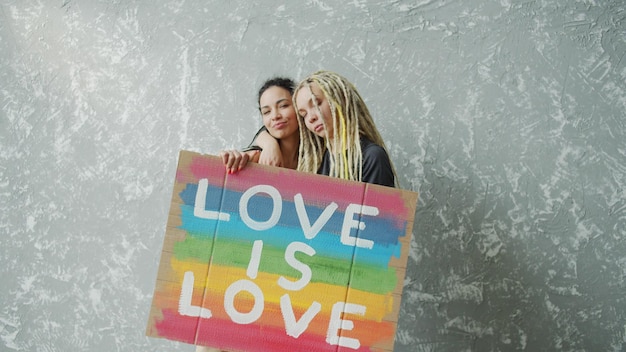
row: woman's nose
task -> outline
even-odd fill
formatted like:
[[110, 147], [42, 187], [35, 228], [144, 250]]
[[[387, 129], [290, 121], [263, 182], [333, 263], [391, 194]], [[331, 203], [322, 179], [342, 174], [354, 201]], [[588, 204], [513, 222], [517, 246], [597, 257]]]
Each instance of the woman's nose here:
[[317, 114], [311, 111], [312, 112], [307, 113], [306, 117], [311, 124], [317, 120]]

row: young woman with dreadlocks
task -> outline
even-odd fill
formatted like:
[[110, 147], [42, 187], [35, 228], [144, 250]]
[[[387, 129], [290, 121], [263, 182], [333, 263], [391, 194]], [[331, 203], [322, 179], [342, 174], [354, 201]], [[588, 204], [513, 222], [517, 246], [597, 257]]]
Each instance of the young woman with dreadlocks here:
[[328, 71], [318, 71], [305, 78], [296, 88], [294, 94], [294, 107], [299, 116], [300, 132], [300, 141], [298, 167], [298, 171], [313, 172], [345, 179], [377, 184], [391, 187], [395, 186], [395, 172], [384, 143], [367, 107], [357, 90], [348, 80], [336, 73]]

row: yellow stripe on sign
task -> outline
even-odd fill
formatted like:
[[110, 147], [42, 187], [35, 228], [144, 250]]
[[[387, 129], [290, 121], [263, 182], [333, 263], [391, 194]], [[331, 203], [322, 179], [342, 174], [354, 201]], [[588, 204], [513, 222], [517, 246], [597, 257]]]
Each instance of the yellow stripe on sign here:
[[[307, 309], [310, 305], [312, 299], [320, 303], [324, 314], [330, 314], [334, 304], [338, 302], [344, 302], [348, 296], [349, 303], [364, 305], [366, 309], [365, 320], [374, 320], [379, 321], [393, 310], [393, 298], [392, 294], [382, 295], [352, 289], [348, 295], [346, 286], [337, 286], [320, 283], [310, 283], [298, 291], [289, 291], [278, 285], [279, 275], [259, 272], [256, 278], [252, 280], [247, 277], [245, 269], [232, 267], [219, 266], [214, 264], [209, 269], [209, 286], [205, 277], [196, 277], [201, 275], [196, 275], [193, 288], [202, 289], [205, 285], [212, 295], [223, 296], [227, 288], [233, 283], [242, 279], [246, 279], [252, 281], [260, 288], [267, 303], [280, 304], [280, 297], [287, 293], [290, 297], [293, 307], [299, 309]], [[172, 257], [171, 262], [172, 268], [176, 273], [182, 283], [185, 272], [190, 271], [197, 273], [206, 273], [207, 263], [179, 261]], [[299, 278], [285, 278], [293, 282]]]

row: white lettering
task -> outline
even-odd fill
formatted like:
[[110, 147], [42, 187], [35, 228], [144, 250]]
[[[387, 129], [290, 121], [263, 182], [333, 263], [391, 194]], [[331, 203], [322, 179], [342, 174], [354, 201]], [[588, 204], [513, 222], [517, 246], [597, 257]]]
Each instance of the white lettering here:
[[338, 206], [334, 201], [326, 207], [322, 213], [318, 218], [312, 226], [311, 224], [304, 203], [301, 193], [299, 193], [294, 196], [294, 202], [297, 214], [304, 234], [306, 239], [312, 239], [318, 234], [322, 227], [326, 224], [333, 214], [338, 207]]
[[350, 313], [363, 316], [366, 311], [366, 307], [362, 305], [340, 302], [338, 302], [333, 305], [328, 328], [326, 342], [332, 345], [337, 345], [354, 349], [358, 349], [360, 346], [360, 341], [357, 339], [347, 337], [339, 335], [339, 330], [352, 330], [354, 327], [354, 323], [350, 320], [346, 320], [342, 319], [342, 314]]
[[286, 294], [281, 297], [280, 302], [281, 310], [285, 324], [285, 327], [287, 335], [297, 338], [307, 329], [311, 321], [321, 310], [321, 304], [315, 301], [312, 304], [297, 322], [295, 316], [290, 298], [288, 294]]
[[199, 182], [194, 204], [194, 216], [200, 218], [217, 220], [230, 221], [230, 214], [221, 212], [213, 211], [206, 210], [206, 199], [208, 188], [208, 179], [200, 179]]
[[[231, 284], [226, 290], [224, 300], [224, 307], [226, 312], [230, 317], [233, 322], [240, 324], [249, 324], [255, 322], [261, 315], [264, 309], [264, 296], [262, 291], [256, 284], [251, 281], [242, 279]], [[235, 295], [243, 291], [248, 291], [254, 298], [254, 305], [251, 311], [247, 313], [240, 313], [234, 306]]]
[[355, 204], [349, 204], [346, 209], [341, 234], [341, 243], [347, 245], [355, 246], [369, 249], [373, 248], [373, 241], [350, 236], [351, 229], [356, 229], [363, 230], [366, 228], [365, 223], [354, 219], [354, 214], [360, 214], [374, 216], [379, 214], [378, 208], [371, 206]]
[[193, 292], [193, 288], [195, 279], [192, 271], [187, 271], [184, 275], [181, 292], [179, 300], [179, 306], [178, 311], [180, 315], [186, 316], [208, 318], [212, 317], [212, 312], [208, 309], [197, 306], [191, 306]]
[[263, 240], [257, 240], [253, 242], [253, 247], [251, 257], [247, 270], [247, 276], [251, 279], [256, 279], [260, 263], [261, 255], [263, 247]]
[[302, 273], [302, 277], [294, 283], [281, 276], [278, 280], [278, 285], [287, 290], [296, 291], [300, 290], [306, 286], [310, 282], [312, 275], [311, 267], [299, 261], [295, 257], [295, 253], [296, 251], [304, 253], [311, 257], [316, 253], [313, 248], [306, 244], [301, 242], [291, 242], [285, 250], [285, 260], [290, 266]]
[[[280, 194], [276, 188], [268, 185], [256, 185], [245, 191], [240, 200], [239, 208], [241, 219], [251, 229], [259, 231], [270, 229], [278, 223], [282, 210], [282, 199]], [[251, 197], [258, 193], [266, 193], [272, 198], [273, 204], [272, 214], [268, 220], [262, 222], [251, 219], [248, 212], [248, 203]]]

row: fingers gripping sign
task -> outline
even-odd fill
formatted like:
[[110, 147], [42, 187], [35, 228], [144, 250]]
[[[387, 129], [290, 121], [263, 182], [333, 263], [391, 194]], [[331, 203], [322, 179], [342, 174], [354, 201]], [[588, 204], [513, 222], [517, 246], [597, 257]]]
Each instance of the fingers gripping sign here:
[[259, 150], [253, 150], [242, 152], [235, 150], [225, 150], [220, 152], [220, 156], [226, 168], [228, 173], [232, 174], [244, 168], [250, 161], [254, 162], [258, 161], [259, 155]]

